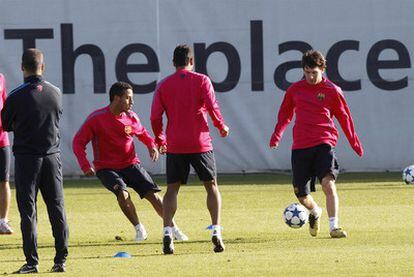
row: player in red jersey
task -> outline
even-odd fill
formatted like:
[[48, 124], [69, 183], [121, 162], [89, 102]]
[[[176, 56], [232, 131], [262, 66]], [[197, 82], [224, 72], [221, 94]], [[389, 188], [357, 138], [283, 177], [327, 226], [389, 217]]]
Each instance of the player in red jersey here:
[[[177, 208], [177, 195], [181, 184], [186, 184], [191, 164], [204, 185], [207, 192], [207, 206], [211, 216], [213, 233], [212, 238], [215, 253], [224, 251], [224, 245], [222, 240], [220, 222], [221, 198], [217, 182], [216, 164], [207, 119], [207, 113], [209, 114], [215, 127], [219, 130], [222, 137], [228, 136], [229, 129], [224, 123], [211, 81], [207, 76], [192, 71], [193, 65], [193, 58], [191, 49], [186, 45], [180, 45], [175, 48], [173, 60], [176, 72], [164, 79], [158, 85], [154, 97], [151, 114], [151, 124], [161, 153], [167, 153], [167, 191], [165, 195], [163, 208], [164, 214], [164, 227], [163, 250], [164, 254], [173, 254], [174, 250], [171, 233], [172, 220]], [[168, 120], [165, 137], [163, 131], [163, 116], [164, 112]]]
[[310, 186], [316, 176], [319, 180], [326, 198], [326, 207], [329, 219], [330, 231], [330, 237], [335, 238], [347, 237], [347, 233], [339, 227], [338, 216], [339, 202], [335, 182], [339, 169], [334, 148], [338, 138], [338, 131], [334, 125], [333, 116], [337, 119], [352, 148], [359, 156], [363, 156], [363, 149], [355, 130], [351, 115], [341, 89], [323, 76], [327, 61], [319, 51], [311, 50], [303, 54], [302, 65], [305, 79], [291, 85], [285, 95], [279, 111], [277, 123], [270, 140], [270, 147], [276, 149], [285, 129], [292, 119], [295, 113], [296, 119], [293, 131], [292, 162], [294, 192], [298, 199], [310, 212], [309, 219], [310, 233], [313, 237], [318, 235], [320, 227], [320, 219], [322, 211], [310, 194]]
[[[2, 125], [0, 120], [0, 235], [6, 235], [13, 234], [13, 231], [8, 222], [8, 215], [11, 199], [11, 193], [9, 183], [10, 159], [10, 150], [8, 134], [3, 129]], [[7, 96], [6, 89], [6, 84], [4, 76], [0, 73], [0, 111], [2, 108]]]
[[[147, 233], [144, 227], [140, 222], [134, 205], [127, 190], [127, 186], [132, 188], [143, 198], [147, 199], [152, 205], [160, 217], [162, 217], [162, 199], [157, 193], [160, 189], [141, 165], [135, 150], [134, 141], [134, 135], [147, 146], [151, 160], [156, 161], [159, 155], [155, 142], [146, 129], [142, 126], [138, 117], [131, 109], [134, 103], [132, 86], [127, 83], [119, 82], [113, 84], [110, 90], [110, 102], [109, 106], [97, 110], [90, 114], [73, 139], [73, 149], [82, 170], [86, 176], [92, 176], [96, 174], [104, 186], [117, 196], [118, 204], [125, 215], [134, 226], [136, 231], [135, 241], [141, 241], [147, 239]], [[92, 140], [94, 160], [94, 168], [90, 164], [86, 155], [86, 145]], [[188, 240], [187, 236], [173, 223], [173, 235], [176, 240]]]

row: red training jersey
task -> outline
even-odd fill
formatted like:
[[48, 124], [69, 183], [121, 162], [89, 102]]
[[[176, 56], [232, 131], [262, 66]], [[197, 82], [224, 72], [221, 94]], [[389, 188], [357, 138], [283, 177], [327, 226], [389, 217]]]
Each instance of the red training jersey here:
[[[156, 141], [158, 146], [167, 145], [167, 151], [170, 153], [200, 153], [209, 151], [213, 149], [207, 119], [207, 113], [209, 114], [215, 127], [222, 131], [225, 125], [219, 107], [211, 81], [206, 75], [183, 69], [179, 69], [173, 74], [167, 77], [158, 84], [153, 101], [151, 113], [151, 122]], [[163, 132], [163, 121], [162, 116], [165, 111], [167, 119], [166, 138]]]
[[338, 137], [338, 131], [334, 124], [333, 116], [336, 117], [350, 144], [353, 149], [359, 156], [363, 156], [363, 149], [359, 139], [355, 131], [353, 121], [348, 107], [341, 89], [325, 77], [321, 82], [315, 85], [308, 84], [306, 80], [302, 80], [291, 85], [286, 92], [278, 114], [277, 124], [271, 137], [270, 142], [271, 147], [276, 146], [279, 142], [285, 129], [292, 119], [294, 114], [296, 114], [295, 124], [293, 128], [293, 142], [292, 149], [301, 149], [311, 147], [325, 143], [335, 147]]
[[[3, 76], [0, 72], [0, 111], [3, 109], [4, 103], [6, 99], [7, 95], [6, 90], [6, 84], [4, 74]], [[2, 123], [0, 119], [0, 148], [7, 146], [9, 146], [9, 142], [8, 133], [3, 130]]]
[[107, 168], [112, 169], [121, 169], [140, 162], [136, 153], [133, 139], [134, 135], [150, 149], [156, 147], [154, 140], [146, 129], [142, 126], [138, 117], [133, 111], [126, 113], [122, 113], [118, 116], [112, 114], [108, 106], [97, 110], [90, 114], [84, 123], [74, 137], [73, 142], [73, 150], [78, 160], [78, 162], [83, 172], [88, 171], [91, 167], [86, 155], [86, 145], [92, 141], [94, 159], [93, 163], [96, 170]]

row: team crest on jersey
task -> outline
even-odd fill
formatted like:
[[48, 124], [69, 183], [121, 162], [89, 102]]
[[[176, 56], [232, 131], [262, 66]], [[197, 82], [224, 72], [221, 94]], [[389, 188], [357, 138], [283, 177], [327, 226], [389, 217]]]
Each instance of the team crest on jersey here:
[[124, 130], [127, 135], [130, 135], [132, 132], [132, 126], [131, 126], [127, 125], [129, 126], [125, 126]]
[[319, 93], [318, 92], [317, 97], [319, 101], [323, 101], [325, 99], [326, 95], [323, 93]]

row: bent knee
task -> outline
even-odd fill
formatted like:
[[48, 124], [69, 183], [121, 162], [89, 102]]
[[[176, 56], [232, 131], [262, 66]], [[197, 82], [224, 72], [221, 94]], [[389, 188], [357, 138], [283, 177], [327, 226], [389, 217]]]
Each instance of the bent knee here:
[[121, 201], [126, 200], [131, 197], [130, 196], [130, 195], [128, 191], [123, 189], [119, 189], [116, 193], [117, 197], [117, 199]]

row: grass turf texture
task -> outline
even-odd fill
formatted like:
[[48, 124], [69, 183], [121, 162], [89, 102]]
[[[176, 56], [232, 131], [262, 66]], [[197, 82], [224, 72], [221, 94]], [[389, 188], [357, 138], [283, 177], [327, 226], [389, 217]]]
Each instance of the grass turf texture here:
[[[140, 218], [149, 233], [149, 239], [142, 243], [134, 243], [134, 229], [122, 214], [113, 195], [98, 184], [97, 180], [65, 180], [65, 198], [70, 230], [70, 244], [66, 275], [73, 276], [282, 276], [290, 275], [303, 276], [337, 275], [342, 276], [368, 276], [393, 275], [414, 276], [414, 251], [412, 231], [414, 227], [414, 186], [402, 184], [400, 173], [359, 173], [339, 175], [338, 186], [340, 201], [340, 217], [342, 225], [349, 234], [349, 238], [336, 240], [329, 238], [326, 209], [323, 214], [320, 237], [314, 238], [309, 235], [307, 225], [297, 231], [283, 224], [282, 213], [285, 207], [296, 200], [293, 194], [289, 175], [223, 175], [218, 178], [223, 199], [222, 221], [224, 238], [227, 248], [224, 253], [213, 254], [209, 231], [204, 230], [210, 223], [205, 203], [206, 194], [199, 182], [192, 178], [191, 185], [183, 186], [179, 195], [179, 206], [176, 216], [177, 223], [190, 238], [189, 242], [175, 243], [176, 255], [162, 256], [161, 232], [162, 228], [161, 220], [146, 200], [140, 201], [136, 193], [132, 193]], [[10, 217], [16, 233], [11, 236], [0, 236], [0, 274], [8, 274], [17, 269], [24, 263], [19, 226], [19, 219], [13, 191], [13, 197]], [[53, 265], [53, 240], [44, 204], [39, 193], [38, 205], [40, 273], [46, 273]], [[324, 194], [317, 185], [317, 192], [313, 193], [314, 198], [324, 207]], [[133, 258], [112, 258], [119, 251], [129, 252]], [[156, 178], [162, 184], [164, 178]], [[115, 240], [117, 235], [123, 240]]]

